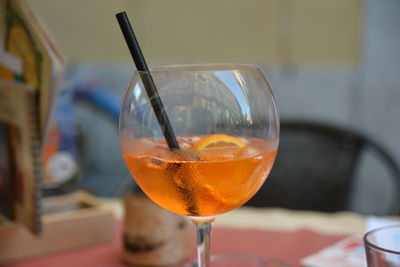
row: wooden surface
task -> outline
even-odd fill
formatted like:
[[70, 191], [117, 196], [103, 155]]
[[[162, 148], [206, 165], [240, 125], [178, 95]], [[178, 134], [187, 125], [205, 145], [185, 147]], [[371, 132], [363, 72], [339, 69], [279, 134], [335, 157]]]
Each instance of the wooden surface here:
[[[115, 236], [114, 230], [115, 222], [112, 212], [100, 208], [100, 204], [96, 199], [89, 195], [82, 192], [76, 192], [78, 193], [67, 196], [45, 199], [42, 204], [46, 208], [51, 208], [57, 210], [42, 217], [43, 223], [43, 232], [39, 237], [31, 233], [21, 225], [11, 223], [0, 226], [0, 262], [6, 262], [29, 257], [91, 246], [101, 243], [111, 242]], [[60, 211], [61, 206], [73, 205], [78, 203], [86, 207], [76, 210], [69, 210]]]

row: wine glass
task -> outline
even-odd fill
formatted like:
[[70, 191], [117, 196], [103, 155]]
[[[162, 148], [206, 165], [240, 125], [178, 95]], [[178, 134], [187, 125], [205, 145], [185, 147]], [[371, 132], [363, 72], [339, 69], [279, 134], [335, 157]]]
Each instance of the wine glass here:
[[[208, 267], [210, 260], [209, 250], [211, 225], [217, 215], [230, 211], [242, 205], [253, 196], [262, 185], [270, 172], [277, 152], [279, 137], [279, 120], [272, 90], [260, 66], [244, 64], [200, 64], [198, 65], [178, 65], [157, 67], [148, 72], [135, 71], [124, 96], [120, 119], [120, 139], [123, 156], [131, 174], [139, 186], [148, 197], [160, 206], [175, 213], [187, 216], [195, 223], [197, 234], [197, 259], [199, 267]], [[149, 91], [149, 87], [154, 87], [156, 92]]]

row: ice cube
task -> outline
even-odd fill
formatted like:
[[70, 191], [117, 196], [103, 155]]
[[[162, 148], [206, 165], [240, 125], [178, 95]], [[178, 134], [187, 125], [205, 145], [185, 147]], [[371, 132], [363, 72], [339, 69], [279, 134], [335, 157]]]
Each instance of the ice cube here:
[[226, 147], [222, 148], [209, 148], [199, 151], [200, 157], [203, 160], [208, 160], [206, 161], [213, 160], [222, 160], [231, 159], [235, 158], [240, 150], [240, 148], [236, 147]]
[[154, 145], [156, 143], [155, 140], [148, 138], [147, 138], [141, 137], [143, 138], [138, 138], [139, 141], [144, 144], [150, 145]]
[[196, 161], [200, 160], [200, 158], [199, 154], [194, 151], [186, 149], [182, 149], [174, 151], [179, 158], [179, 159], [187, 161]]
[[241, 157], [245, 158], [261, 156], [262, 158], [262, 153], [258, 150], [256, 148], [247, 146], [248, 147], [243, 148], [240, 154]]
[[248, 139], [243, 137], [239, 137], [238, 139], [243, 142], [243, 143], [248, 144], [250, 143]]
[[164, 162], [159, 159], [155, 158], [151, 158], [149, 159], [152, 165], [161, 166], [163, 163]]
[[163, 147], [167, 148], [168, 146], [165, 139], [163, 138], [154, 138], [153, 141], [157, 147]]
[[198, 136], [194, 136], [192, 137], [188, 140], [188, 141], [193, 144], [198, 142], [201, 138]]
[[188, 145], [190, 146], [195, 143], [199, 141], [200, 139], [200, 137], [194, 136], [195, 137], [189, 136], [180, 136], [178, 139], [179, 144], [181, 145], [185, 144], [184, 146]]
[[221, 152], [223, 153], [219, 153], [219, 155], [221, 158], [228, 159], [234, 158], [237, 154], [238, 150], [238, 148], [234, 147], [236, 148], [226, 148], [222, 150], [221, 148]]
[[124, 153], [131, 154], [131, 155], [144, 154], [148, 154], [153, 148], [154, 150], [155, 145], [152, 141], [147, 138], [139, 138], [135, 139], [131, 138], [133, 139], [128, 139], [122, 140], [122, 146]]
[[158, 148], [155, 154], [156, 156], [157, 157], [161, 159], [172, 159], [176, 158], [176, 154], [172, 151], [167, 148]]
[[179, 144], [181, 149], [186, 149], [191, 147], [192, 146], [188, 143], [186, 142], [182, 142]]

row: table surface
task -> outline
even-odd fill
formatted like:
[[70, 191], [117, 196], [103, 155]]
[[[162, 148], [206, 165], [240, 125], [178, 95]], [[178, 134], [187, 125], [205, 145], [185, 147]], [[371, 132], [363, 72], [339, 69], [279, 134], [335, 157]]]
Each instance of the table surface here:
[[[363, 233], [365, 228], [365, 217], [351, 212], [341, 212], [329, 214], [311, 211], [294, 211], [276, 208], [255, 208], [244, 207], [217, 217], [212, 238], [212, 254], [221, 253], [254, 253], [261, 255], [264, 259], [275, 258], [283, 259], [294, 266], [299, 267], [301, 259], [348, 236]], [[117, 223], [116, 237], [113, 243], [101, 244], [93, 247], [70, 251], [28, 259], [18, 261], [4, 265], [13, 267], [60, 266], [126, 266], [121, 262], [122, 244], [121, 223]], [[120, 201], [110, 200], [103, 200], [102, 208], [112, 210], [115, 215], [117, 222], [122, 220], [122, 206]]]
[[[218, 216], [215, 223], [216, 227], [252, 228], [262, 230], [292, 231], [305, 228], [324, 234], [332, 234], [347, 235], [356, 234], [364, 232], [365, 226], [365, 216], [350, 212], [325, 213], [313, 211], [297, 211], [279, 208], [264, 208], [243, 207]], [[112, 210], [117, 219], [121, 219], [123, 215], [123, 209], [120, 201], [107, 199], [103, 199], [102, 204], [102, 208]]]

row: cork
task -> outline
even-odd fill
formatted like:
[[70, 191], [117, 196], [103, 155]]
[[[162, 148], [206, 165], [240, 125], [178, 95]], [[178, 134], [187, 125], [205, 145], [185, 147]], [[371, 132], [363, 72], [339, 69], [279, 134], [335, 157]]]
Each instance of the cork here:
[[124, 204], [125, 212], [123, 244], [124, 249], [123, 256], [123, 260], [125, 263], [137, 266], [172, 266], [183, 262], [193, 256], [193, 243], [192, 236], [193, 226], [187, 218], [170, 212], [161, 208], [155, 204], [145, 196], [140, 194], [134, 194], [124, 197]]

